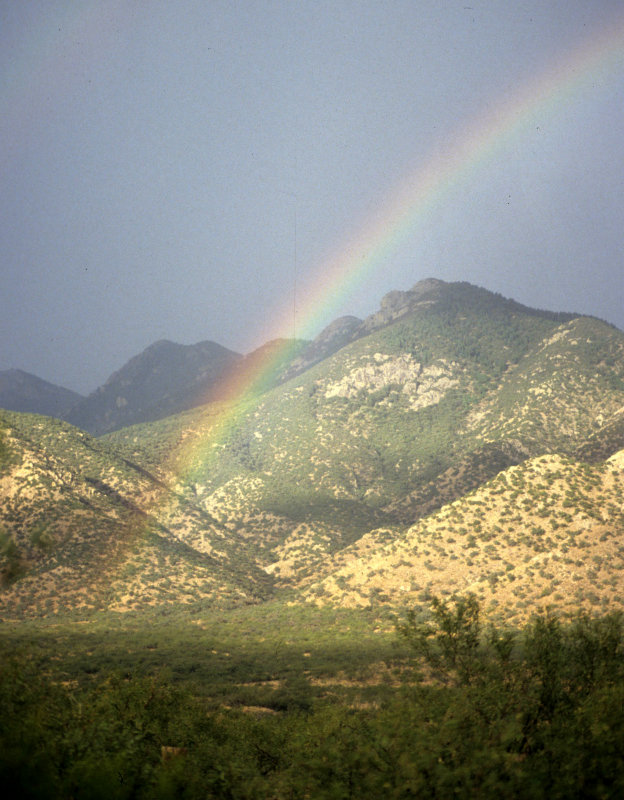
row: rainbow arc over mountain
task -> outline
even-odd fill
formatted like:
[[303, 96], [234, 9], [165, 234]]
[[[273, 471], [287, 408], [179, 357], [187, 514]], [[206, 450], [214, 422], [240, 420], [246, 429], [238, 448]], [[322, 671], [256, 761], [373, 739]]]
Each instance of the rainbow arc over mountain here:
[[[479, 176], [479, 170], [491, 162], [516, 137], [521, 136], [538, 113], [542, 118], [555, 114], [586, 89], [600, 76], [620, 67], [624, 59], [624, 14], [618, 21], [569, 52], [564, 57], [473, 121], [469, 126], [450, 137], [447, 143], [436, 149], [436, 154], [408, 175], [380, 205], [378, 214], [361, 224], [357, 232], [340, 246], [334, 254], [318, 267], [314, 287], [308, 292], [304, 307], [298, 309], [298, 334], [307, 339], [315, 335], [321, 318], [328, 318], [355, 286], [379, 269], [400, 244], [416, 235], [429, 210], [441, 202], [449, 192]], [[266, 355], [255, 360], [247, 369], [225, 377], [220, 390], [221, 401], [211, 415], [212, 421], [205, 434], [188, 440], [175, 455], [176, 470], [182, 482], [193, 465], [217, 457], [220, 445], [248, 406], [247, 401], [257, 393], [267, 377], [296, 347], [292, 340], [284, 338], [281, 345], [267, 349]], [[275, 322], [275, 337], [283, 337], [292, 325], [292, 306], [285, 304], [282, 317]]]
[[[399, 185], [377, 204], [378, 213], [360, 223], [331, 256], [316, 267], [314, 284], [307, 287], [305, 303], [297, 308], [297, 334], [303, 338], [313, 338], [322, 320], [330, 318], [352, 289], [380, 269], [399, 245], [416, 236], [430, 209], [439, 205], [450, 192], [478, 177], [482, 168], [493, 162], [509, 143], [529, 129], [532, 118], [554, 115], [600, 78], [622, 68], [624, 60], [624, 12], [517, 89], [475, 117], [473, 121], [437, 144], [435, 154], [407, 173]], [[212, 405], [201, 431], [187, 437], [163, 465], [175, 471], [182, 483], [194, 463], [216, 457], [220, 446], [274, 370], [297, 346], [287, 337], [292, 329], [292, 304], [288, 302], [275, 322], [273, 338], [283, 343], [264, 349], [258, 358], [248, 360], [244, 368], [222, 378], [219, 403]], [[48, 93], [58, 97], [72, 81], [71, 67], [62, 60], [53, 41], [41, 35], [24, 48], [24, 57], [15, 63], [0, 93], [0, 110], [19, 143], [21, 132], [27, 131]], [[132, 25], [132, 5], [122, 0], [113, 0], [109, 3], [67, 7], [58, 23], [72, 38], [101, 42], [102, 58], [107, 37], [101, 34], [120, 24]], [[1, 156], [8, 159], [13, 142]]]

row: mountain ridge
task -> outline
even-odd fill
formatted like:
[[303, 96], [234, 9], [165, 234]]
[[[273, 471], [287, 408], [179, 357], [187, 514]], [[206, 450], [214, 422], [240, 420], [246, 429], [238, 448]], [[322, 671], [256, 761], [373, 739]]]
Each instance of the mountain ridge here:
[[[257, 380], [253, 394], [222, 397], [178, 414], [111, 432], [97, 439], [64, 423], [6, 412], [2, 414], [3, 445], [0, 450], [2, 561], [6, 583], [0, 602], [3, 617], [70, 609], [82, 575], [106, 574], [88, 604], [81, 593], [80, 608], [130, 610], [152, 605], [197, 602], [216, 608], [284, 596], [295, 602], [330, 602], [346, 606], [420, 603], [428, 592], [448, 593], [456, 586], [479, 591], [489, 612], [520, 618], [524, 611], [509, 600], [508, 585], [524, 593], [526, 607], [542, 602], [543, 581], [559, 581], [545, 597], [565, 610], [573, 604], [592, 610], [607, 602], [618, 608], [622, 585], [617, 569], [620, 537], [624, 532], [620, 482], [624, 397], [624, 333], [595, 318], [534, 310], [469, 284], [426, 281], [412, 291], [387, 294], [376, 317], [337, 319], [313, 343], [276, 341], [237, 363]], [[586, 568], [573, 585], [567, 560], [583, 561], [584, 551], [600, 560], [601, 570]], [[473, 512], [474, 498], [510, 522], [485, 521]], [[105, 570], [105, 541], [111, 542], [111, 567]], [[236, 423], [223, 428], [218, 422], [224, 412]], [[473, 576], [465, 586], [452, 575]], [[539, 514], [522, 509], [538, 502]], [[524, 488], [511, 486], [522, 475]], [[362, 580], [352, 577], [355, 562]]]
[[[17, 370], [0, 373], [0, 407], [12, 410], [45, 414], [66, 420], [96, 435], [100, 435], [131, 425], [162, 418], [203, 404], [218, 397], [219, 384], [227, 379], [234, 383], [243, 380], [267, 352], [276, 351], [281, 340], [266, 343], [244, 356], [212, 341], [204, 341], [184, 346], [166, 338], [151, 344], [110, 375], [104, 383], [86, 397]], [[381, 299], [379, 310], [362, 320], [352, 316], [341, 317], [331, 322], [311, 341], [292, 342], [278, 358], [271, 373], [265, 376], [263, 387], [286, 382], [329, 357], [346, 345], [388, 325], [453, 293], [463, 293], [463, 303], [469, 290], [475, 296], [485, 292], [490, 302], [503, 303], [509, 310], [540, 315], [551, 319], [568, 320], [582, 315], [532, 309], [515, 301], [464, 282], [449, 283], [435, 278], [427, 278], [417, 282], [411, 289], [390, 291]], [[2, 377], [8, 385], [3, 401]], [[29, 381], [28, 391], [23, 388], [27, 377]], [[240, 369], [240, 377], [235, 376], [237, 365]], [[50, 394], [57, 393], [53, 402]]]

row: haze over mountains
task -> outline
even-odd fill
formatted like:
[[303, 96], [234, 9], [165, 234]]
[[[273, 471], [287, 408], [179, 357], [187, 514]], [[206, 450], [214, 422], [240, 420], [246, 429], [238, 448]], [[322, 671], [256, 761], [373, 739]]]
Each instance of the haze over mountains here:
[[[353, 606], [423, 602], [429, 593], [476, 592], [489, 612], [517, 622], [535, 608], [552, 605], [565, 610], [621, 607], [624, 554], [624, 333], [598, 319], [531, 309], [472, 285], [429, 280], [383, 298], [379, 312], [363, 321], [353, 317], [337, 319], [311, 343], [272, 343], [245, 358], [209, 341], [188, 347], [160, 341], [123, 366], [105, 385], [61, 414], [75, 424], [23, 413], [1, 412], [0, 498], [4, 584], [0, 604], [4, 617], [109, 608], [120, 611], [151, 605], [196, 602], [218, 607], [261, 601], [276, 594], [297, 601]], [[278, 358], [253, 396], [231, 400], [218, 393], [224, 377], [266, 362], [267, 348]], [[220, 427], [225, 404], [237, 404], [229, 428]]]

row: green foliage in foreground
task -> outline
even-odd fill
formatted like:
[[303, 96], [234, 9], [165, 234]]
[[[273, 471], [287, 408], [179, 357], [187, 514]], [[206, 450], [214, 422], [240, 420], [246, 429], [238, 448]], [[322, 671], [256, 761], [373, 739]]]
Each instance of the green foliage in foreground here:
[[535, 617], [521, 635], [481, 627], [478, 604], [471, 598], [434, 602], [428, 622], [411, 615], [397, 625], [400, 637], [413, 646], [414, 668], [405, 670], [401, 683], [357, 704], [337, 694], [332, 697], [314, 696], [302, 675], [279, 688], [284, 700], [279, 713], [261, 714], [208, 706], [204, 697], [161, 676], [133, 672], [102, 675], [92, 685], [68, 686], [42, 675], [24, 656], [7, 658], [0, 674], [0, 781], [12, 797], [133, 798], [391, 798], [432, 797], [604, 798], [624, 796], [624, 625], [617, 614], [595, 619], [582, 615], [567, 625], [552, 616]]

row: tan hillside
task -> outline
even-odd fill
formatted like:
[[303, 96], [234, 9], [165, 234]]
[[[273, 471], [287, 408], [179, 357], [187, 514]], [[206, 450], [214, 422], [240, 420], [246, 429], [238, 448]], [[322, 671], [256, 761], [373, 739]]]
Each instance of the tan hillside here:
[[590, 462], [601, 462], [624, 447], [624, 405], [606, 419], [600, 427], [590, 435], [586, 441], [575, 451], [574, 456], [580, 460]]
[[81, 608], [123, 610], [157, 603], [184, 602], [203, 598], [221, 604], [255, 601], [269, 580], [239, 549], [236, 537], [201, 510], [171, 491], [145, 471], [113, 454], [92, 437], [62, 422], [42, 417], [2, 412], [1, 430], [5, 459], [0, 477], [1, 571], [0, 614], [36, 614]]
[[303, 592], [309, 601], [361, 607], [380, 600], [395, 605], [412, 604], [423, 600], [429, 594], [477, 593], [489, 615], [503, 615], [509, 622], [524, 619], [537, 609], [552, 606], [564, 611], [624, 608], [624, 452], [620, 452], [602, 464], [586, 465], [558, 455], [541, 456], [506, 470], [478, 490], [446, 506], [396, 537], [389, 531], [374, 531], [331, 559], [332, 573], [322, 581], [308, 584]]
[[470, 413], [462, 429], [462, 435], [475, 436], [484, 441], [520, 440], [536, 454], [546, 449], [552, 452], [572, 452], [578, 442], [586, 439], [599, 430], [609, 418], [622, 408], [624, 340], [620, 331], [596, 319], [581, 316], [560, 325], [536, 347], [532, 348], [516, 364], [511, 364], [502, 379]]

